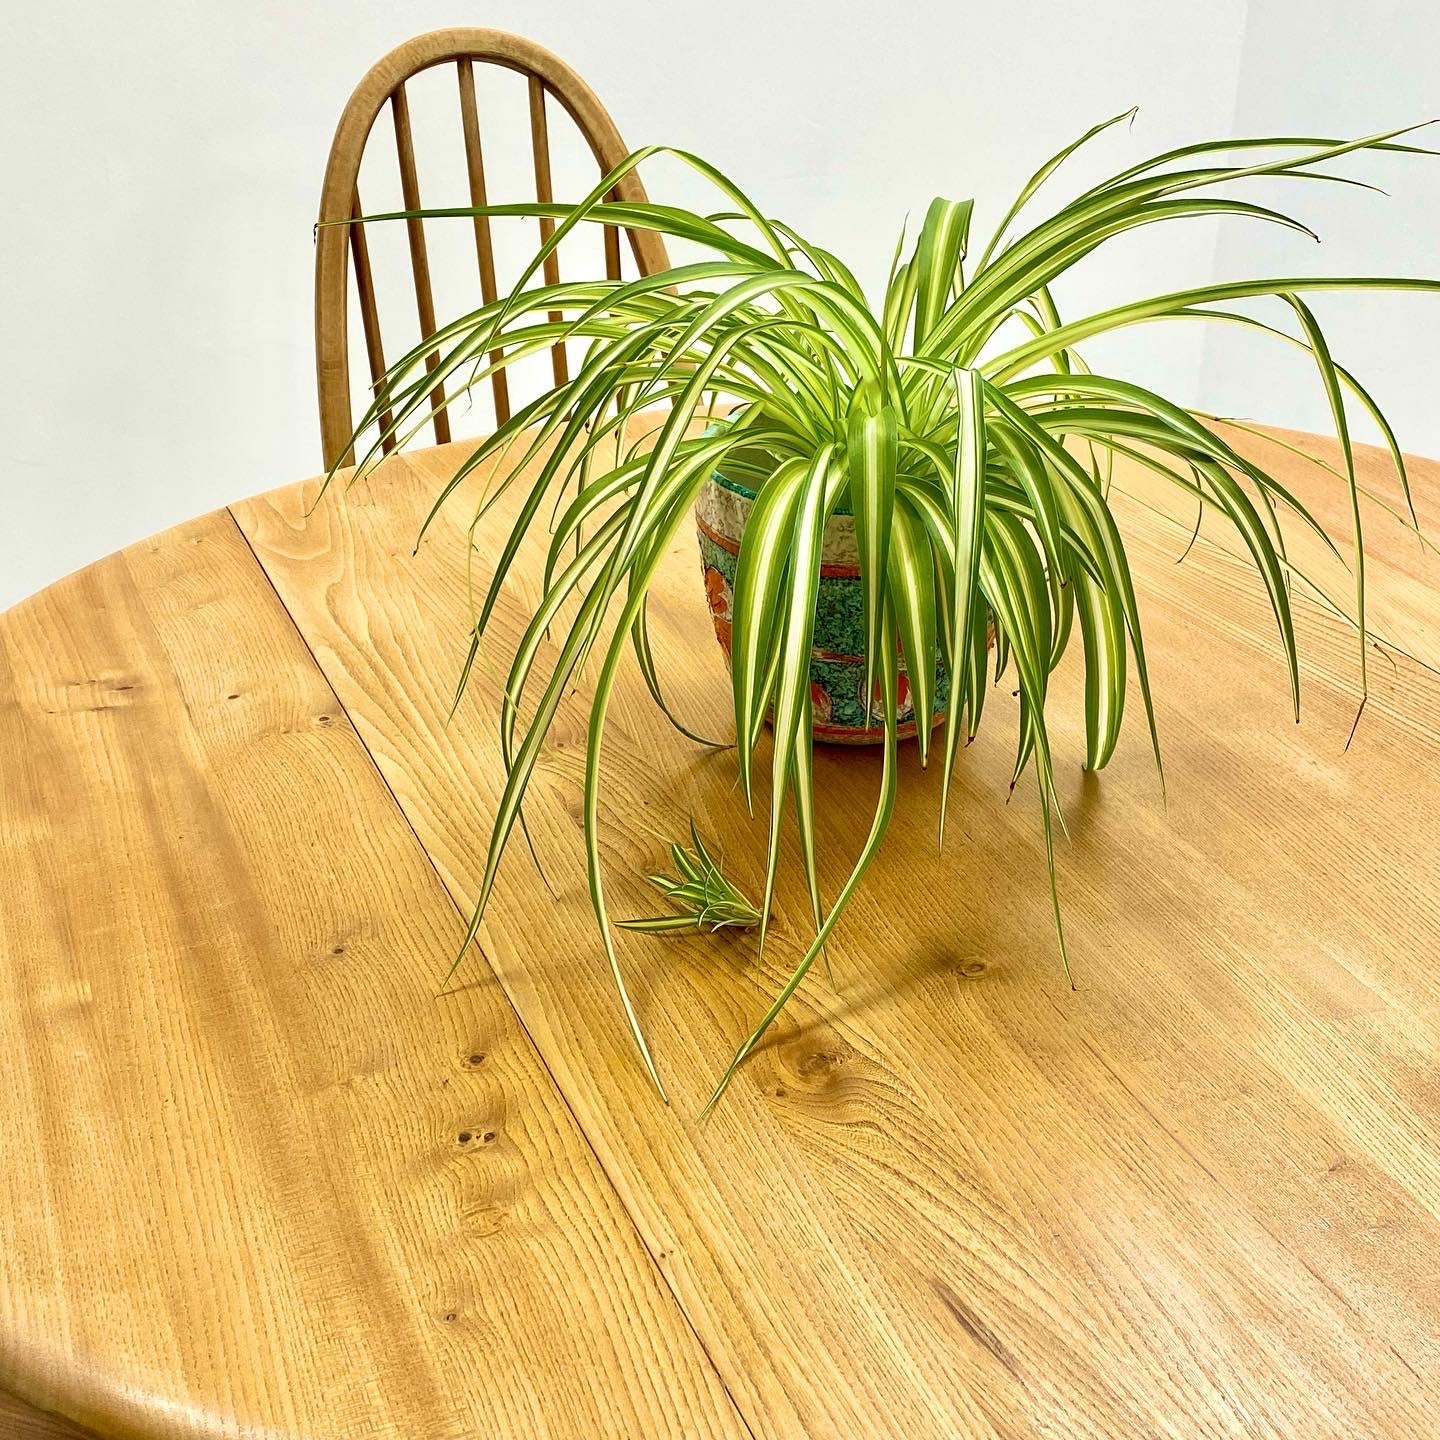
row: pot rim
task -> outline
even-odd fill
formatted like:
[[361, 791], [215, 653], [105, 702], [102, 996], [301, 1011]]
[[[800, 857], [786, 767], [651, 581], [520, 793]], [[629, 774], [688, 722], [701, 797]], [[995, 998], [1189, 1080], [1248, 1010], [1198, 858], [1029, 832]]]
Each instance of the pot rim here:
[[[757, 492], [747, 485], [728, 476], [717, 466], [710, 474], [710, 481], [748, 500], [754, 500]], [[702, 433], [702, 439], [720, 433], [730, 425], [733, 415], [718, 417], [710, 422]], [[831, 513], [831, 518], [838, 516], [853, 516], [853, 511], [847, 500], [842, 499]]]

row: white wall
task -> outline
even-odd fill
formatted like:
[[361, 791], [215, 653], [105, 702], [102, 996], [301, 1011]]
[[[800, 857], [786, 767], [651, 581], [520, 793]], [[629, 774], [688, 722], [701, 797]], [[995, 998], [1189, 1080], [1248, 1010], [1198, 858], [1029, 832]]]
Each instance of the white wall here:
[[[1234, 135], [1293, 134], [1360, 136], [1440, 116], [1440, 6], [1410, 0], [1250, 0], [1233, 130]], [[1440, 157], [1366, 156], [1351, 169], [1391, 193], [1387, 196], [1347, 187], [1291, 182], [1253, 188], [1253, 197], [1286, 209], [1321, 234], [1320, 245], [1276, 229], [1236, 224], [1221, 232], [1215, 278], [1232, 279], [1260, 275], [1440, 275]], [[1440, 456], [1440, 299], [1431, 296], [1367, 294], [1310, 297], [1337, 360], [1354, 371], [1381, 404], [1406, 450]], [[1227, 326], [1211, 328], [1206, 341], [1199, 402], [1221, 413], [1267, 418], [1308, 430], [1327, 431], [1333, 422], [1313, 361], [1288, 347]], [[1440, 149], [1439, 124], [1412, 137], [1413, 143]], [[1355, 430], [1365, 439], [1377, 438], [1373, 427], [1357, 420]], [[1268, 319], [1288, 318], [1281, 302], [1271, 302]]]
[[[1262, 125], [1364, 129], [1424, 112], [1438, 46], [1417, 44], [1419, 1], [1367, 20], [1359, 38], [1341, 31], [1339, 0], [1216, 0], [1204, 8], [1049, 0], [996, 10], [945, 0], [885, 5], [736, 0], [722, 7], [638, 1], [493, 0], [483, 8], [421, 1], [136, 3], [6, 7], [0, 26], [8, 79], [0, 95], [0, 174], [7, 212], [0, 228], [0, 607], [120, 545], [226, 501], [315, 472], [319, 459], [311, 360], [311, 231], [329, 136], [347, 93], [371, 60], [408, 35], [452, 23], [483, 23], [527, 32], [569, 59], [600, 92], [630, 143], [667, 141], [703, 152], [744, 183], [761, 202], [852, 259], [865, 280], [880, 276], [906, 211], [918, 217], [932, 193], [976, 196], [981, 228], [1040, 159], [1096, 120], [1138, 102], [1140, 118], [1072, 177], [1078, 182], [1183, 140]], [[1097, 355], [1178, 395], [1318, 426], [1304, 375], [1255, 406], [1254, 383], [1273, 379], [1268, 356], [1222, 349], [1181, 326], [1128, 335]], [[1417, 303], [1357, 309], [1343, 318], [1342, 353], [1374, 375], [1413, 448], [1440, 450], [1440, 430], [1417, 372], [1436, 361], [1431, 312]], [[1351, 195], [1306, 194], [1305, 213], [1334, 229], [1349, 263], [1440, 271], [1427, 229], [1440, 213], [1440, 171], [1406, 167], [1403, 191], [1384, 208]], [[1074, 306], [1095, 306], [1234, 268], [1232, 241], [1201, 224], [1157, 243], [1138, 240], [1093, 263], [1060, 294]], [[652, 195], [698, 198], [695, 187], [663, 167], [648, 176]], [[1302, 44], [1294, 18], [1304, 11], [1325, 32]], [[1279, 253], [1251, 248], [1252, 265], [1280, 264]], [[426, 200], [446, 198], [430, 174]]]

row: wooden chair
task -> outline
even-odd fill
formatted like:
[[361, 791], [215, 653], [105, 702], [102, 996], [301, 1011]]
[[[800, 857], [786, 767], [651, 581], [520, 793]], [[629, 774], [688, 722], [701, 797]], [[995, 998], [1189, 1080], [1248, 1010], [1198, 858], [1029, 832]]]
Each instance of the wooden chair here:
[[[488, 204], [474, 71], [475, 63], [498, 65], [526, 76], [536, 200], [553, 201], [546, 101], [553, 97], [573, 119], [603, 175], [629, 153], [607, 111], [583, 80], [554, 54], [528, 39], [493, 29], [465, 28], [438, 31], [414, 38], [386, 54], [361, 80], [341, 115], [326, 167], [319, 217], [323, 223], [362, 215], [358, 184], [361, 161], [379, 113], [388, 102], [391, 110], [404, 210], [422, 205], [405, 82], [424, 70], [443, 65], [455, 66], [469, 190], [469, 205]], [[324, 464], [353, 463], [348, 321], [348, 272], [352, 260], [372, 386], [387, 369], [364, 226], [320, 225], [316, 242], [315, 317], [318, 393]], [[423, 221], [406, 221], [416, 309], [422, 338], [435, 333], [436, 320]], [[487, 303], [496, 298], [495, 259], [489, 218], [473, 219], [481, 297]], [[630, 245], [641, 274], [656, 273], [670, 264], [662, 238], [654, 231], [628, 231]], [[431, 422], [437, 444], [452, 438], [441, 386], [431, 394]], [[502, 370], [491, 376], [497, 423], [511, 414], [506, 375]], [[605, 227], [605, 264], [608, 277], [620, 278], [620, 246], [615, 227]], [[633, 171], [615, 187], [615, 198], [643, 202], [647, 194]], [[551, 359], [557, 383], [567, 378], [564, 346], [555, 346]], [[559, 280], [559, 255], [552, 254], [543, 265], [546, 284]], [[541, 240], [553, 232], [553, 220], [540, 219]], [[432, 370], [440, 359], [436, 351], [425, 361]]]

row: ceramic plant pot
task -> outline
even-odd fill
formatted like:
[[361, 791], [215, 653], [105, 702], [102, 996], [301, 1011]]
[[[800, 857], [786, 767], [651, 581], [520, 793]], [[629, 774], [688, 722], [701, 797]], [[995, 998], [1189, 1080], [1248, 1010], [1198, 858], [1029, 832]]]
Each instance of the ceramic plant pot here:
[[[825, 530], [810, 667], [814, 739], [837, 744], [873, 744], [884, 740], [883, 717], [878, 679], [872, 696], [865, 695], [863, 602], [853, 516], [836, 512]], [[706, 483], [697, 501], [696, 520], [707, 601], [717, 637], [728, 661], [732, 653], [731, 604], [740, 543], [754, 498], [754, 491], [716, 472]], [[910, 684], [902, 656], [898, 681], [898, 733], [901, 738], [914, 736], [917, 725]], [[933, 724], [943, 717], [949, 701], [949, 678], [945, 665], [937, 663]]]

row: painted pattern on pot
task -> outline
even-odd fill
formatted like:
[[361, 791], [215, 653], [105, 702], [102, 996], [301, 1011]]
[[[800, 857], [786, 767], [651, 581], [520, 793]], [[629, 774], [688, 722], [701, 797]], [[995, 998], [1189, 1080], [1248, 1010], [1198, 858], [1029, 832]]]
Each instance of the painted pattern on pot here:
[[[810, 665], [810, 687], [816, 740], [846, 744], [874, 744], [884, 739], [879, 683], [870, 697], [865, 694], [863, 597], [852, 516], [839, 512], [830, 519], [823, 538], [821, 571]], [[697, 502], [696, 519], [706, 596], [716, 635], [728, 661], [732, 651], [732, 600], [740, 542], [754, 496], [751, 490], [716, 473], [705, 485]], [[905, 738], [915, 735], [916, 725], [910, 683], [902, 656], [898, 684], [899, 736]], [[949, 679], [945, 665], [937, 662], [933, 724], [942, 718], [949, 704]]]

